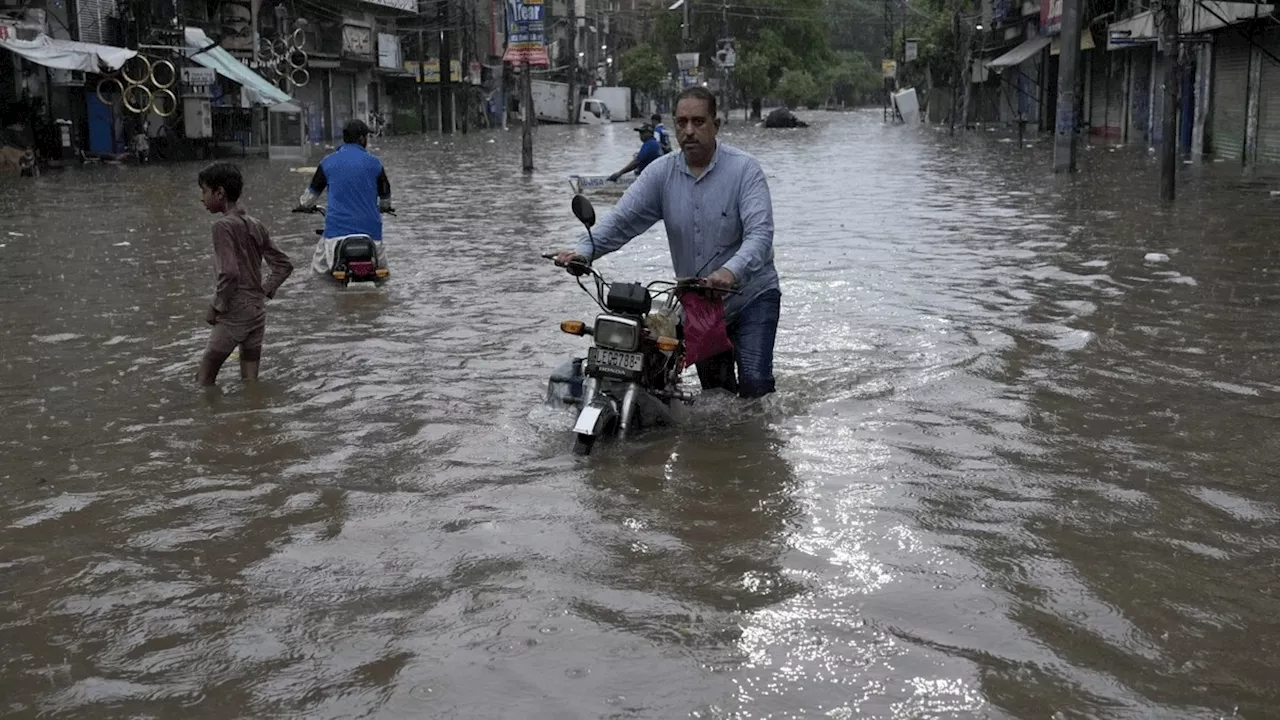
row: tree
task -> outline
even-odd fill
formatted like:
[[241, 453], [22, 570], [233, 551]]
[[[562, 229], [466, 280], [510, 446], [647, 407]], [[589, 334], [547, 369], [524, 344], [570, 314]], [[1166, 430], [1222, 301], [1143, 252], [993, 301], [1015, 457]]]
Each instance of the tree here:
[[808, 71], [800, 70], [788, 70], [783, 73], [777, 84], [775, 92], [778, 96], [789, 107], [794, 108], [804, 104], [812, 104], [815, 98], [821, 94], [819, 86]]
[[804, 66], [804, 61], [784, 43], [777, 33], [770, 29], [763, 29], [755, 39], [745, 44], [735, 72], [735, 82], [742, 91], [745, 99], [752, 107], [752, 116], [758, 120], [761, 115], [761, 100], [771, 95], [786, 68]]
[[623, 53], [619, 59], [619, 69], [623, 83], [650, 96], [660, 93], [665, 85], [668, 73], [667, 67], [657, 49], [649, 44], [641, 44], [633, 47]]
[[882, 88], [882, 78], [878, 71], [861, 52], [839, 52], [838, 62], [834, 64], [823, 74], [819, 83], [825, 98], [849, 105], [855, 105], [861, 103], [867, 95], [874, 93]]
[[[718, 11], [701, 10], [695, 1], [688, 51], [700, 53], [703, 66], [707, 65], [717, 46], [717, 40], [727, 34], [736, 39], [737, 65], [733, 73], [732, 85], [741, 90], [751, 104], [756, 118], [760, 115], [760, 101], [771, 92], [787, 67], [808, 71], [811, 77], [821, 72], [832, 59], [829, 42], [830, 32], [826, 0], [752, 0], [734, 8], [732, 13], [725, 15]], [[685, 49], [682, 37], [680, 12], [661, 12], [654, 19], [653, 42], [664, 57], [671, 58]]]

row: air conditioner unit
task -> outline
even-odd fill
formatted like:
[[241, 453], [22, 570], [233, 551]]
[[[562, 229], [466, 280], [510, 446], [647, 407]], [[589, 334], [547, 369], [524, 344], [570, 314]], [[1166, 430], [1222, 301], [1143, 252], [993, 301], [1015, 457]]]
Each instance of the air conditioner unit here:
[[50, 76], [51, 83], [56, 86], [83, 86], [86, 81], [85, 71], [56, 69], [50, 69]]

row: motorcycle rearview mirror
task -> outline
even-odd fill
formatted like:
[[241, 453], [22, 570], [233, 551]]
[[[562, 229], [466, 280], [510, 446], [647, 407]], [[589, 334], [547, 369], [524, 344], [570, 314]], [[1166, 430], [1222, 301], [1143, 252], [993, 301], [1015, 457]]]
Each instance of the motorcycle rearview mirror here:
[[589, 229], [593, 227], [596, 221], [596, 217], [594, 209], [590, 201], [584, 195], [578, 194], [572, 198], [572, 211], [579, 221], [583, 223], [585, 227]]

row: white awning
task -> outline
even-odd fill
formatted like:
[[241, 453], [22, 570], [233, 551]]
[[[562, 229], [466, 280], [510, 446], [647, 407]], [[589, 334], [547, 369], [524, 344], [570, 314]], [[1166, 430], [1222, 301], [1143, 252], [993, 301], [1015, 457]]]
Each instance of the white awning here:
[[986, 63], [985, 67], [997, 70], [1018, 65], [1035, 55], [1050, 43], [1052, 38], [1041, 36], [1025, 41], [1025, 42], [1006, 53]]
[[[1212, 0], [1199, 0], [1198, 2], [1180, 4], [1180, 33], [1193, 34], [1217, 30], [1232, 24], [1258, 19], [1267, 19], [1274, 10], [1274, 6], [1247, 2], [1219, 2]], [[1147, 11], [1108, 26], [1108, 50], [1122, 49], [1143, 43], [1154, 43], [1158, 41], [1158, 30], [1151, 11]]]
[[289, 95], [275, 86], [215, 43], [199, 28], [187, 27], [184, 34], [187, 47], [187, 56], [195, 62], [242, 86], [248, 95], [250, 101], [257, 105], [272, 106], [290, 100]]
[[136, 51], [117, 47], [52, 38], [47, 35], [40, 35], [35, 40], [0, 39], [0, 47], [15, 53], [33, 62], [49, 68], [93, 73], [110, 72], [118, 69], [131, 58], [137, 55]]

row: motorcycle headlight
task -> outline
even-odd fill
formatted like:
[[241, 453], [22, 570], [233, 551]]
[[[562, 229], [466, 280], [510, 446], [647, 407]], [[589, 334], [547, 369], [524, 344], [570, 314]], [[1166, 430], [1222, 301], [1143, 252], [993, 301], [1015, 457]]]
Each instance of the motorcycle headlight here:
[[594, 331], [595, 343], [600, 346], [626, 352], [633, 352], [639, 349], [640, 333], [639, 323], [631, 319], [606, 316], [602, 316], [597, 319]]

